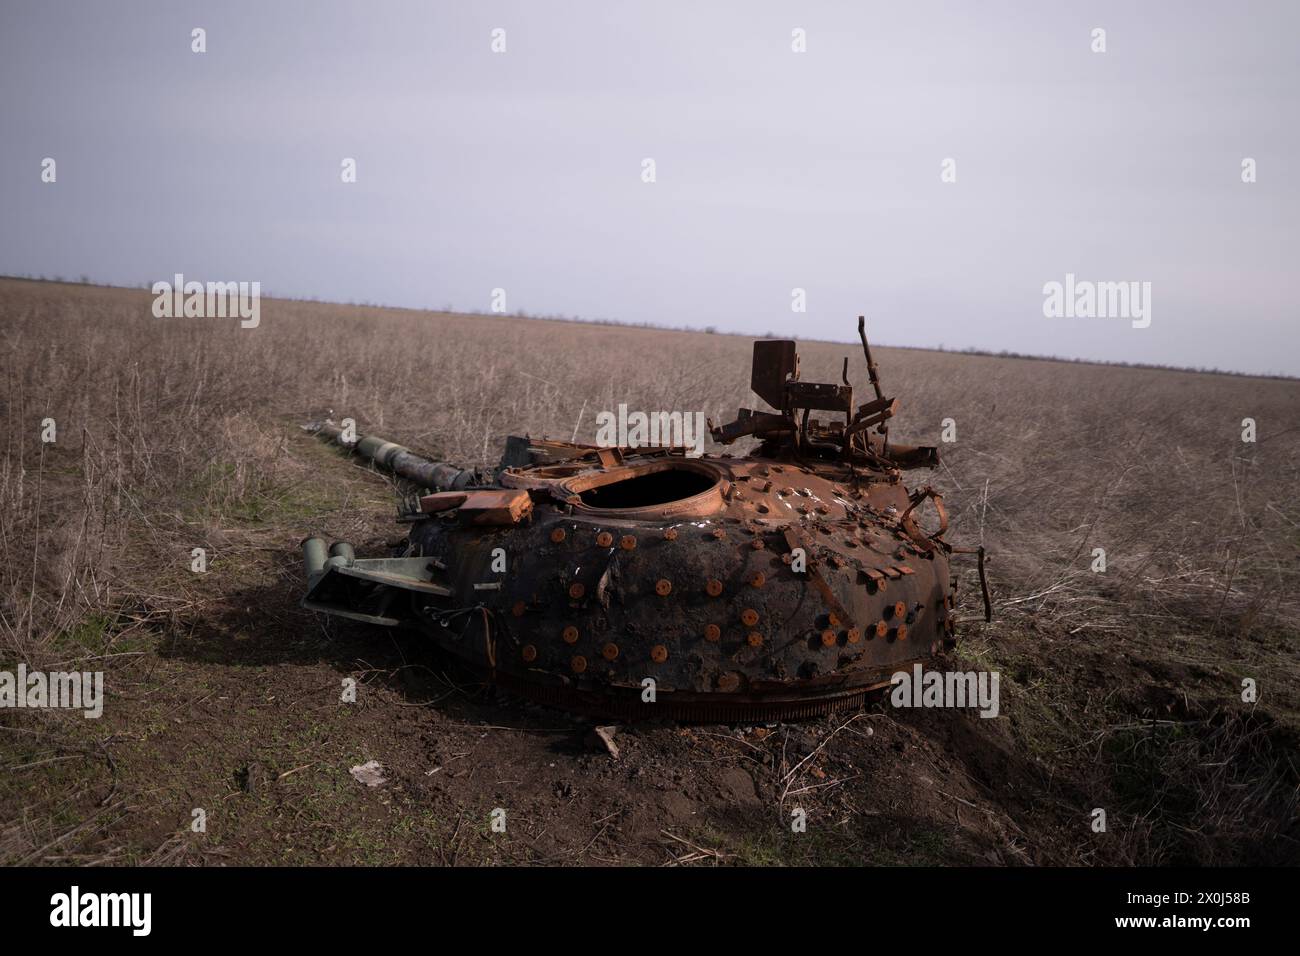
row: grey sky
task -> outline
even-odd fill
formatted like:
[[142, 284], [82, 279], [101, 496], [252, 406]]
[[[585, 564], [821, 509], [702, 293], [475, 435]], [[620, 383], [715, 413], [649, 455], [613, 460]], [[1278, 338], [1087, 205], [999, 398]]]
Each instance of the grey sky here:
[[[999, 349], [1095, 358], [1300, 373], [1300, 325], [1293, 286], [1300, 215], [1296, 178], [1300, 9], [1295, 3], [611, 3], [40, 3], [5, 0], [0, 19], [0, 270], [135, 284], [171, 277], [262, 282], [264, 293], [486, 311], [492, 288], [506, 288], [508, 309], [852, 340], [854, 315], [865, 312], [880, 343]], [[1141, 330], [1124, 319], [1045, 319], [1042, 286], [1070, 272], [1080, 279], [1151, 281], [1152, 325]], [[342, 157], [358, 160], [358, 183], [340, 183]], [[791, 289], [807, 289], [808, 314], [791, 313]], [[57, 159], [57, 184], [40, 182], [41, 159]], [[191, 53], [190, 30], [205, 27], [208, 53]], [[1242, 158], [1258, 161], [1258, 183], [1241, 182]], [[1106, 29], [1107, 53], [1090, 52], [1092, 28]], [[494, 27], [506, 29], [507, 53], [490, 52]], [[807, 53], [791, 52], [792, 29], [807, 30]], [[641, 182], [642, 158], [656, 160], [657, 183]], [[940, 182], [941, 161], [956, 159], [957, 182]]]

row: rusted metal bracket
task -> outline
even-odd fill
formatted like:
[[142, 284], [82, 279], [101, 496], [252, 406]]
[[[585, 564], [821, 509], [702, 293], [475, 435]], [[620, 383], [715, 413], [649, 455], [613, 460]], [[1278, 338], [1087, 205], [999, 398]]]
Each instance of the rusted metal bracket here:
[[[943, 505], [942, 496], [932, 487], [927, 485], [912, 494], [909, 499], [911, 503], [899, 520], [906, 533], [916, 542], [927, 550], [932, 550], [936, 545], [948, 548], [942, 537], [947, 530], [949, 522], [947, 512]], [[912, 515], [916, 508], [927, 498], [932, 499], [941, 525], [933, 535], [927, 535], [920, 529]]]
[[846, 438], [853, 436], [874, 426], [881, 425], [896, 413], [900, 402], [896, 399], [881, 398], [858, 407], [854, 420], [845, 430]]
[[741, 408], [735, 421], [717, 428], [709, 422], [711, 437], [720, 444], [731, 444], [737, 439], [748, 435], [755, 434], [764, 439], [779, 434], [795, 433], [797, 425], [790, 419], [781, 415]]
[[470, 524], [489, 525], [514, 525], [532, 515], [533, 504], [527, 491], [519, 489], [485, 489], [462, 492], [440, 492], [419, 498], [420, 511], [429, 514], [456, 509], [461, 519]]

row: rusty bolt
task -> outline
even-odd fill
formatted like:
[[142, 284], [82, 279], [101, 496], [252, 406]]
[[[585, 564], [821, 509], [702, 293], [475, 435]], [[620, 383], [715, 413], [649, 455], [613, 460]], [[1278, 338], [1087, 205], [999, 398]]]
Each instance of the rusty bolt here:
[[666, 596], [670, 594], [672, 590], [672, 585], [669, 580], [660, 578], [655, 585], [655, 591], [660, 596]]
[[888, 632], [888, 623], [882, 619], [875, 626], [874, 632], [876, 637], [882, 638], [885, 637]]
[[829, 624], [833, 627], [838, 627], [841, 622], [837, 614], [832, 611], [828, 615]]
[[635, 549], [637, 543], [636, 538], [632, 535], [624, 535], [620, 541], [620, 547], [624, 550], [630, 551]]
[[679, 534], [675, 528], [666, 528], [663, 533], [663, 538], [670, 541], [675, 540]]
[[831, 629], [827, 629], [822, 631], [821, 638], [822, 644], [827, 647], [834, 646], [837, 642], [837, 635], [835, 631]]
[[619, 649], [617, 645], [611, 642], [606, 642], [602, 648], [602, 656], [608, 661], [613, 661], [619, 656]]
[[896, 618], [902, 618], [906, 613], [906, 603], [899, 601], [893, 605], [893, 616]]
[[536, 647], [531, 644], [523, 645], [521, 652], [522, 659], [526, 662], [531, 662], [535, 661], [538, 655]]
[[599, 547], [605, 548], [611, 546], [613, 542], [613, 537], [611, 533], [603, 531], [596, 536], [596, 542]]
[[568, 590], [570, 597], [576, 600], [581, 598], [585, 592], [585, 586], [580, 582], [573, 582], [570, 586]]
[[711, 642], [716, 642], [720, 640], [721, 630], [718, 625], [711, 623], [706, 625], [704, 632], [705, 639]]
[[564, 628], [561, 635], [563, 640], [569, 644], [573, 644], [577, 642], [579, 638], [579, 632], [577, 626], [569, 625]]
[[520, 600], [514, 603], [512, 607], [512, 614], [516, 617], [522, 617], [526, 610], [526, 605], [524, 601]]
[[747, 636], [747, 642], [749, 646], [757, 648], [763, 646], [763, 636], [755, 631], [749, 633]]
[[723, 588], [723, 583], [717, 579], [709, 579], [706, 583], [706, 593], [712, 597], [717, 597], [722, 594]]
[[743, 624], [748, 627], [753, 627], [758, 623], [759, 615], [757, 611], [751, 608], [747, 608], [742, 611], [740, 616]]
[[908, 632], [908, 628], [906, 624], [900, 624], [897, 629], [896, 636], [898, 641], [902, 641], [906, 640]]
[[557, 527], [551, 531], [550, 536], [551, 541], [558, 544], [564, 541], [566, 537], [565, 529]]
[[587, 661], [585, 657], [581, 655], [576, 655], [571, 660], [571, 669], [576, 673], [584, 673], [587, 667]]
[[650, 652], [652, 660], [657, 663], [662, 663], [668, 659], [668, 649], [663, 645], [655, 645]]
[[750, 577], [750, 584], [756, 588], [763, 588], [766, 578], [762, 572], [757, 572]]
[[847, 641], [851, 644], [855, 644], [859, 642], [861, 638], [861, 633], [858, 628], [854, 627], [849, 629], [847, 633]]

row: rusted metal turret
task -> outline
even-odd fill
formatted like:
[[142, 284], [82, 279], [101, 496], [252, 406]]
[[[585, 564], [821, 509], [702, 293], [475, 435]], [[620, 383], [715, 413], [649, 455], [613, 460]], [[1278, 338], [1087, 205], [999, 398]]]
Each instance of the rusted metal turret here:
[[813, 716], [859, 701], [899, 671], [935, 655], [955, 641], [954, 588], [943, 499], [928, 486], [909, 492], [900, 472], [938, 464], [936, 448], [890, 444], [886, 426], [899, 404], [883, 393], [860, 318], [858, 327], [875, 398], [855, 408], [846, 357], [842, 383], [805, 383], [793, 341], [756, 341], [751, 386], [772, 410], [741, 409], [736, 421], [709, 430], [721, 445], [752, 437], [759, 443], [750, 454], [690, 457], [682, 447], [606, 447], [512, 437], [496, 474], [481, 474], [430, 460], [371, 435], [346, 443], [342, 430], [329, 424], [308, 427], [322, 437], [348, 447], [424, 489], [404, 551], [395, 557], [358, 559], [349, 544], [304, 541], [308, 608], [380, 625], [410, 627], [507, 690], [561, 707], [608, 715], [742, 721]]

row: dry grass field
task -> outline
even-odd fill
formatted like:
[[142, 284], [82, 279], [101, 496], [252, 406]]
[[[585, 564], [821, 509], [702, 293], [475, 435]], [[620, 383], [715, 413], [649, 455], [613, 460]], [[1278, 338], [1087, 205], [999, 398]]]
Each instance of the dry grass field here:
[[[716, 421], [756, 402], [747, 390], [751, 339], [727, 335], [264, 300], [260, 328], [244, 331], [231, 319], [154, 319], [148, 292], [0, 279], [0, 668], [104, 670], [108, 700], [101, 720], [61, 711], [0, 711], [0, 861], [11, 863], [221, 863], [1190, 864], [1300, 862], [1300, 659], [1300, 382], [883, 348], [878, 356], [886, 391], [903, 402], [891, 436], [933, 445], [945, 417], [957, 424], [938, 471], [910, 475], [945, 492], [955, 544], [988, 547], [995, 621], [965, 626], [955, 663], [1001, 672], [1001, 717], [874, 706], [817, 722], [759, 727], [645, 725], [622, 728], [618, 762], [588, 743], [590, 724], [502, 697], [453, 670], [416, 639], [329, 621], [300, 609], [299, 540], [310, 532], [346, 539], [374, 553], [399, 536], [392, 483], [316, 443], [296, 426], [327, 414], [457, 463], [493, 464], [508, 433], [592, 440], [596, 411], [615, 408], [702, 410]], [[857, 385], [867, 384], [855, 346], [802, 342], [805, 379], [835, 381], [846, 353]], [[348, 770], [374, 758], [388, 768], [388, 784], [368, 790]], [[965, 616], [978, 617], [978, 593], [966, 568]], [[342, 678], [359, 680], [359, 702], [339, 702]], [[808, 833], [790, 833], [791, 809], [808, 811]], [[208, 549], [208, 572], [190, 572], [193, 547]], [[508, 810], [507, 834], [487, 827], [494, 807]], [[1258, 442], [1240, 440], [1244, 417], [1258, 421]], [[41, 443], [41, 421], [55, 419], [57, 442]], [[1107, 810], [1107, 832], [1092, 831], [1093, 808]], [[1090, 571], [1096, 547], [1106, 549], [1107, 571]], [[1242, 702], [1244, 678], [1257, 682], [1258, 701]], [[194, 809], [206, 811], [206, 832], [191, 831]]]

